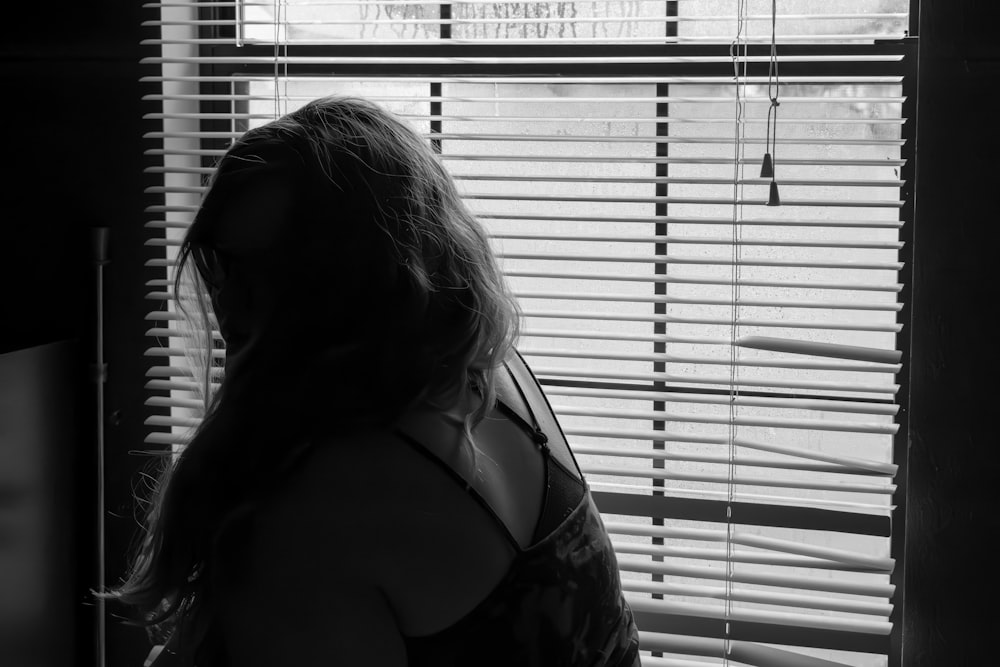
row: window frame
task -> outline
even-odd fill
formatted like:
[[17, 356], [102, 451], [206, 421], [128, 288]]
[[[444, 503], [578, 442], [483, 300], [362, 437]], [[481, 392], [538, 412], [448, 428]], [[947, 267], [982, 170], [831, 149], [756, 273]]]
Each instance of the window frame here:
[[[865, 530], [891, 537], [891, 555], [897, 563], [889, 581], [897, 588], [897, 600], [889, 619], [893, 626], [886, 648], [881, 638], [858, 635], [856, 650], [888, 653], [888, 665], [902, 665], [902, 584], [905, 579], [906, 457], [908, 448], [910, 322], [912, 273], [916, 128], [918, 0], [911, 0], [910, 35], [900, 40], [884, 40], [869, 44], [781, 44], [781, 56], [842, 54], [903, 56], [901, 62], [860, 62], [782, 63], [782, 76], [849, 76], [889, 74], [902, 76], [903, 117], [900, 179], [905, 182], [900, 191], [902, 201], [900, 239], [904, 243], [898, 257], [905, 267], [897, 275], [902, 287], [897, 300], [904, 306], [897, 319], [904, 327], [896, 336], [896, 349], [903, 353], [903, 365], [896, 377], [899, 430], [893, 439], [893, 460], [899, 467], [892, 517], [873, 518]], [[492, 64], [402, 65], [391, 76], [501, 76], [509, 74], [559, 76], [724, 76], [731, 73], [731, 63], [589, 64], [544, 62], [553, 57], [676, 56], [729, 56], [728, 44], [668, 44], [631, 45], [549, 44], [542, 45], [462, 44], [462, 55], [481, 58], [534, 57], [540, 61], [531, 65]], [[433, 57], [455, 56], [453, 44], [374, 45], [291, 45], [283, 48], [283, 56], [310, 56], [365, 55]], [[661, 496], [636, 500], [656, 522], [668, 518], [719, 520], [726, 513], [726, 501], [692, 500], [685, 507]], [[637, 618], [644, 629], [718, 638], [723, 621], [659, 616], [655, 623], [638, 611]], [[218, 57], [258, 55], [271, 58], [276, 51], [271, 44], [199, 45], [200, 56]], [[782, 634], [781, 643], [826, 647], [825, 631], [773, 626]], [[202, 74], [219, 76], [227, 74], [273, 76], [271, 65], [202, 65]], [[731, 504], [736, 523], [790, 526], [788, 519], [777, 522], [751, 505]], [[595, 500], [605, 513], [636, 513], [637, 505], [619, 507], [620, 499], [609, 493], [594, 491]], [[766, 641], [763, 628], [750, 628], [750, 624], [732, 622], [730, 638]], [[799, 527], [816, 527], [817, 517], [835, 522], [838, 517], [830, 510], [800, 510]], [[375, 65], [358, 64], [339, 67], [337, 76], [388, 75]], [[236, 21], [234, 8], [199, 7], [199, 19]], [[328, 74], [324, 65], [289, 65], [285, 72], [290, 76]], [[603, 382], [542, 380], [543, 385], [559, 384], [592, 388], [611, 387]], [[230, 130], [228, 121], [200, 120], [202, 131]], [[228, 30], [199, 26], [202, 37], [234, 38]], [[201, 111], [231, 110], [227, 102], [201, 101]], [[749, 64], [749, 76], [767, 76], [767, 62]], [[202, 94], [226, 92], [221, 84], [206, 82], [199, 84]], [[752, 44], [747, 47], [750, 56], [767, 56], [770, 45]], [[656, 381], [640, 388], [667, 392], [677, 389]], [[205, 139], [203, 147], [225, 149], [226, 140]], [[670, 185], [657, 182], [656, 195], [666, 196]], [[431, 83], [430, 96], [441, 95], [440, 84]], [[670, 132], [667, 123], [657, 123], [657, 134]], [[666, 245], [655, 244], [654, 254], [666, 255]], [[657, 203], [656, 216], [666, 215], [666, 204]], [[665, 176], [667, 165], [658, 163], [656, 176]], [[665, 353], [664, 343], [654, 343], [653, 353]], [[670, 84], [660, 83], [656, 93], [665, 95]], [[431, 132], [441, 132], [440, 121], [431, 121]], [[657, 222], [656, 235], [666, 234], [666, 226]], [[677, 0], [667, 1], [668, 13], [676, 10]], [[670, 150], [666, 143], [657, 145], [657, 152]], [[656, 312], [665, 312], [665, 304], [655, 304]], [[655, 362], [657, 372], [666, 368], [664, 362]], [[789, 631], [802, 639], [789, 642]], [[655, 401], [653, 409], [662, 410], [664, 403]], [[852, 532], [859, 532], [859, 525], [852, 522]], [[657, 291], [666, 284], [655, 282]], [[206, 157], [203, 166], [212, 166]]]

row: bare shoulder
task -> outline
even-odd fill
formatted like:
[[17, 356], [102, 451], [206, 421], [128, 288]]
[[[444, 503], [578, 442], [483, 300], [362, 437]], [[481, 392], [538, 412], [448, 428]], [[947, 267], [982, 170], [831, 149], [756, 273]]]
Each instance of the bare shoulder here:
[[[256, 519], [256, 532], [267, 543], [259, 545], [262, 553], [267, 553], [275, 544], [292, 545], [306, 553], [298, 563], [305, 564], [314, 558], [327, 567], [335, 563], [352, 567], [356, 576], [363, 576], [377, 546], [369, 538], [383, 533], [387, 523], [395, 523], [392, 516], [401, 509], [399, 484], [405, 481], [405, 461], [400, 460], [406, 453], [390, 431], [373, 430], [346, 436], [332, 436], [314, 443], [306, 458], [289, 479], [283, 481], [278, 492], [269, 500]], [[278, 558], [288, 556], [286, 548], [273, 555]]]
[[438, 556], [435, 545], [452, 541], [457, 525], [469, 521], [467, 493], [414, 447], [400, 439], [391, 429], [379, 429], [346, 436], [333, 436], [315, 443], [304, 461], [255, 519], [257, 566], [265, 568], [294, 564], [299, 568], [350, 570], [355, 578], [368, 579], [383, 587], [387, 577], [401, 576], [409, 562], [417, 564], [425, 557], [430, 560]]
[[[513, 558], [505, 535], [458, 481], [417, 447], [387, 430], [316, 443], [314, 452], [258, 519], [253, 567], [259, 578], [273, 577], [275, 571], [292, 570], [302, 586], [312, 586], [312, 590], [341, 591], [346, 586], [365, 586], [381, 595], [402, 635], [423, 635], [448, 626], [478, 603], [497, 584]], [[447, 432], [430, 427], [422, 434], [444, 455], [451, 451]]]
[[386, 533], [386, 514], [380, 507], [379, 474], [396, 466], [375, 465], [392, 456], [385, 451], [393, 445], [391, 438], [374, 433], [362, 438], [319, 443], [299, 468], [257, 513], [243, 576], [227, 596], [221, 620], [227, 648], [236, 663], [250, 667], [281, 664], [328, 665], [333, 658], [347, 663], [394, 667], [405, 664], [405, 649], [394, 609], [379, 579], [377, 561], [386, 545], [372, 543], [372, 537]]

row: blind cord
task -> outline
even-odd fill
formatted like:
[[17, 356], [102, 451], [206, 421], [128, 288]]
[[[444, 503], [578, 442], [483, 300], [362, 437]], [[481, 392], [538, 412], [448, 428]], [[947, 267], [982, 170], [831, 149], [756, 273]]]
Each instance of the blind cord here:
[[733, 534], [732, 507], [734, 500], [734, 490], [737, 429], [736, 425], [738, 388], [738, 361], [739, 347], [735, 344], [739, 336], [739, 306], [740, 252], [743, 186], [743, 160], [745, 153], [745, 107], [747, 71], [748, 66], [746, 28], [746, 0], [737, 0], [737, 15], [736, 36], [730, 47], [730, 53], [733, 66], [735, 87], [734, 136], [731, 278], [730, 283], [732, 305], [730, 343], [730, 392], [728, 430], [728, 448], [726, 530], [725, 625], [723, 647], [723, 664], [728, 665], [732, 648], [731, 633], [732, 600], [734, 571], [733, 562]]
[[283, 94], [282, 98], [283, 106], [283, 114], [288, 113], [288, 102], [289, 98], [288, 89], [289, 76], [288, 71], [288, 52], [289, 32], [290, 28], [288, 20], [288, 0], [280, 0], [282, 7], [282, 19], [285, 27], [284, 34], [284, 38], [282, 41], [282, 53], [283, 57], [282, 62], [282, 74]]
[[281, 34], [281, 0], [273, 0], [274, 26], [273, 68], [273, 83], [274, 87], [273, 94], [273, 115], [275, 120], [280, 117], [280, 96], [279, 92], [280, 80], [280, 71], [281, 47], [282, 43]]
[[776, 157], [776, 137], [780, 82], [776, 49], [776, 0], [772, 0], [771, 7], [771, 32], [767, 90], [767, 96], [770, 102], [768, 110], [766, 126], [765, 152], [762, 163], [760, 177], [770, 179], [767, 206], [780, 206], [780, 198], [775, 177]]

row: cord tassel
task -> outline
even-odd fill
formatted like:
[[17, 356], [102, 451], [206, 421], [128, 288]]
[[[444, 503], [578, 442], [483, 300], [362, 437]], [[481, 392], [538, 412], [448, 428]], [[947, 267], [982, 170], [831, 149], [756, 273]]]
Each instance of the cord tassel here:
[[773, 180], [770, 183], [768, 200], [766, 206], [780, 206], [781, 204], [777, 182]]
[[762, 163], [760, 173], [760, 178], [773, 178], [774, 174], [772, 157], [770, 152], [765, 152]]

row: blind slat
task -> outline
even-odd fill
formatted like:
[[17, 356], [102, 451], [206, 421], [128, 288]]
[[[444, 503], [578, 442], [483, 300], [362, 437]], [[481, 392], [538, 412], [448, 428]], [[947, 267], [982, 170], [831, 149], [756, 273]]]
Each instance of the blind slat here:
[[[598, 196], [537, 195], [530, 193], [474, 193], [464, 192], [461, 197], [468, 201], [512, 201], [565, 202], [582, 202], [598, 204], [680, 204], [729, 205], [733, 203], [731, 198], [679, 196], [645, 197], [617, 196], [613, 197]], [[790, 207], [803, 206], [832, 208], [836, 207], [859, 208], [901, 208], [905, 202], [900, 200], [818, 199], [800, 199], [788, 197], [782, 199], [782, 205]], [[756, 199], [739, 197], [737, 205], [748, 205], [765, 206], [767, 201], [766, 197]]]
[[[882, 303], [851, 301], [837, 302], [833, 301], [811, 300], [789, 301], [759, 299], [742, 297], [736, 302], [724, 299], [676, 297], [667, 295], [658, 296], [621, 293], [555, 292], [543, 292], [515, 291], [515, 295], [520, 299], [587, 301], [596, 301], [616, 303], [630, 303], [703, 305], [780, 308], [819, 309], [865, 311], [897, 312], [902, 309], [899, 303]], [[761, 349], [755, 338], [751, 343], [742, 347]]]
[[[834, 454], [812, 451], [804, 448], [796, 449], [785, 446], [740, 438], [733, 441], [734, 446], [738, 447], [830, 463], [850, 469], [855, 468], [881, 474], [896, 475], [897, 465], [852, 457], [838, 456]], [[625, 439], [646, 440], [656, 442], [696, 442], [702, 444], [712, 444], [722, 446], [729, 446], [728, 439], [708, 437], [693, 439], [690, 435], [660, 431], [648, 431], [613, 429], [606, 429], [603, 436], [612, 439]], [[568, 429], [566, 435], [594, 437], [591, 430]], [[645, 458], [656, 459], [656, 452], [647, 452]], [[578, 445], [583, 453], [587, 453], [585, 446]], [[632, 450], [621, 450], [623, 457]]]
[[665, 538], [730, 543], [741, 546], [768, 549], [777, 552], [834, 561], [849, 565], [873, 569], [880, 572], [889, 573], [893, 570], [895, 560], [888, 558], [878, 558], [862, 553], [822, 546], [810, 546], [794, 540], [769, 538], [738, 530], [734, 531], [660, 526], [645, 526], [621, 522], [607, 522], [606, 527], [611, 534], [645, 535]]
[[568, 405], [561, 405], [556, 408], [558, 414], [569, 416], [584, 416], [596, 418], [600, 417], [621, 420], [656, 421], [707, 424], [730, 424], [742, 426], [865, 433], [895, 434], [898, 429], [897, 425], [890, 423], [840, 421], [821, 419], [798, 419], [774, 417], [758, 417], [742, 415], [732, 416], [716, 416], [699, 413], [681, 413], [658, 410], [635, 410], [600, 408], [589, 406], [580, 407]]
[[[787, 650], [757, 644], [747, 641], [689, 635], [673, 634], [646, 631], [640, 626], [640, 642], [643, 647], [656, 651], [715, 657], [725, 655], [729, 659], [755, 667], [852, 667], [845, 663], [831, 661]], [[647, 658], [643, 658], [644, 665]]]
[[[737, 548], [703, 548], [676, 546], [661, 546], [657, 544], [639, 543], [632, 541], [622, 541], [612, 536], [612, 542], [617, 554], [634, 554], [654, 556], [658, 558], [673, 558], [697, 561], [732, 562], [780, 567], [793, 567], [828, 571], [877, 573], [879, 570], [845, 564], [834, 561], [776, 553], [751, 551]], [[864, 601], [865, 606], [883, 606], [878, 603]], [[645, 535], [636, 535], [640, 537], [650, 537]], [[636, 581], [634, 578], [626, 581]]]
[[618, 313], [598, 313], [583, 311], [564, 311], [547, 309], [541, 310], [524, 309], [523, 314], [528, 317], [562, 320], [599, 320], [629, 322], [658, 322], [680, 324], [700, 324], [724, 326], [738, 325], [748, 327], [792, 328], [827, 330], [885, 332], [900, 332], [903, 326], [898, 324], [876, 324], [864, 322], [841, 322], [787, 319], [783, 320], [765, 320], [740, 315], [735, 318], [719, 318], [660, 315], [646, 315], [639, 313], [622, 314]]
[[819, 342], [754, 336], [740, 338], [736, 343], [739, 347], [804, 355], [830, 357], [844, 359], [867, 360], [867, 361], [897, 364], [901, 358], [901, 352], [896, 350], [888, 350]]
[[[709, 483], [780, 488], [789, 489], [891, 495], [897, 490], [894, 484], [886, 484], [851, 482], [837, 482], [808, 481], [803, 478], [782, 478], [767, 476], [757, 476], [742, 474], [705, 474], [685, 473], [660, 469], [635, 469], [607, 466], [581, 465], [583, 472], [589, 475], [601, 475], [618, 477], [691, 482], [704, 482]], [[159, 425], [170, 425], [153, 422], [149, 423]]]
[[701, 393], [687, 393], [677, 390], [665, 391], [653, 391], [647, 388], [595, 388], [576, 386], [562, 386], [543, 382], [546, 394], [550, 396], [561, 396], [590, 397], [650, 402], [654, 401], [735, 405], [822, 412], [841, 412], [892, 416], [898, 413], [898, 406], [890, 403], [880, 403], [872, 401], [856, 402], [849, 400], [831, 400], [797, 397], [773, 397], [749, 396], [745, 394], [718, 396]]
[[[699, 75], [674, 76], [667, 74], [657, 76], [639, 75], [629, 76], [582, 76], [571, 74], [564, 76], [552, 76], [541, 74], [537, 76], [522, 76], [512, 75], [503, 77], [502, 84], [571, 84], [600, 82], [615, 84], [719, 84], [719, 77]], [[845, 75], [834, 73], [814, 74], [783, 75], [780, 80], [787, 85], [820, 84], [902, 84], [903, 76], [896, 74]], [[208, 75], [186, 74], [156, 75], [139, 77], [140, 83], [199, 82], [246, 83], [273, 79], [274, 76], [222, 73]], [[496, 83], [492, 78], [473, 75], [418, 75], [406, 77], [409, 83]], [[336, 73], [330, 75], [340, 81], [363, 83], [398, 83], [398, 78], [376, 74], [359, 76], [350, 74]], [[423, 114], [414, 114], [409, 110], [396, 115], [411, 119], [447, 118], [447, 115]], [[196, 115], [245, 117], [246, 112], [214, 110]], [[767, 83], [767, 77], [750, 75], [740, 78], [741, 82], [758, 85]], [[590, 122], [603, 120], [600, 116], [583, 118], [576, 116], [569, 119], [575, 122]], [[797, 122], [829, 122], [829, 118], [793, 119]], [[904, 123], [904, 118], [890, 119], [872, 119], [879, 122]], [[483, 118], [496, 120], [496, 116], [484, 116]], [[157, 115], [171, 115], [178, 112], [161, 113]], [[290, 74], [288, 78], [294, 80], [299, 77]], [[646, 117], [639, 120], [646, 122], [650, 119]], [[468, 117], [463, 113], [459, 118]]]
[[700, 257], [671, 254], [631, 256], [617, 255], [568, 253], [564, 254], [544, 253], [511, 252], [499, 251], [496, 255], [502, 259], [593, 262], [648, 263], [662, 263], [676, 265], [694, 265], [725, 266], [730, 265], [780, 267], [899, 271], [903, 266], [901, 262], [864, 262], [860, 261], [788, 259], [754, 258], [743, 256], [737, 261], [730, 257]]
[[[894, 373], [900, 371], [900, 365], [865, 361], [856, 363], [844, 362], [817, 362], [794, 359], [785, 359], [739, 358], [732, 360], [703, 356], [691, 356], [664, 354], [629, 354], [618, 352], [608, 352], [604, 353], [567, 349], [545, 348], [535, 348], [526, 346], [519, 350], [526, 356], [600, 360], [631, 361], [645, 361], [667, 363], [722, 365], [732, 365], [745, 367], [802, 369], [861, 372]], [[822, 348], [822, 344], [816, 344], [816, 348]]]
[[[708, 217], [654, 216], [611, 216], [575, 215], [571, 216], [538, 214], [532, 215], [520, 215], [509, 213], [484, 213], [477, 216], [485, 220], [508, 221], [593, 223], [623, 223], [649, 226], [653, 224], [707, 226], [735, 225], [731, 219]], [[843, 228], [897, 229], [903, 225], [899, 220], [819, 219], [806, 219], [799, 217], [790, 217], [780, 219], [747, 217], [737, 221], [738, 227], [801, 227], [811, 229], [826, 229], [835, 230]], [[166, 221], [153, 220], [146, 223], [149, 227], [165, 226]], [[194, 173], [196, 169], [191, 169], [172, 170], [171, 173]], [[168, 224], [186, 226], [190, 223], [180, 222], [172, 222]], [[165, 188], [166, 193], [174, 190]], [[192, 208], [184, 210], [196, 211]]]
[[[720, 177], [657, 177], [547, 176], [536, 174], [514, 174], [507, 176], [497, 176], [488, 174], [452, 173], [453, 178], [458, 182], [528, 183], [548, 182], [553, 183], [651, 184], [700, 185], [732, 185], [733, 180]], [[782, 179], [781, 184], [788, 187], [820, 186], [850, 188], [883, 188], [900, 187], [906, 183], [901, 180], [887, 180], [883, 179], [855, 180], [829, 179]], [[152, 193], [163, 193], [186, 192], [202, 194], [208, 187], [169, 185], [169, 186], [148, 186], [143, 192]], [[172, 168], [169, 173], [211, 174], [212, 169], [208, 167]], [[771, 179], [753, 176], [737, 180], [738, 185], [767, 185]], [[151, 167], [144, 170], [148, 173], [167, 173], [167, 169], [160, 167]], [[437, 139], [437, 135], [428, 135], [428, 139]], [[753, 243], [752, 238], [743, 243]], [[887, 247], [894, 242], [884, 242]], [[701, 224], [700, 221], [691, 221], [695, 224]], [[896, 247], [900, 247], [900, 242], [895, 242]]]
[[[669, 498], [673, 503], [680, 499], [697, 500], [718, 504], [722, 506], [741, 503], [771, 507], [781, 507], [789, 511], [789, 515], [769, 514], [787, 521], [794, 511], [821, 511], [855, 513], [855, 520], [858, 516], [873, 517], [886, 515], [895, 507], [884, 502], [864, 502], [856, 500], [839, 500], [817, 495], [806, 496], [802, 494], [784, 495], [772, 492], [766, 493], [755, 490], [744, 490], [734, 485], [729, 488], [717, 485], [709, 487], [703, 485], [697, 488], [671, 488], [665, 496], [665, 487], [661, 484], [637, 484], [632, 481], [620, 482], [595, 480], [590, 485], [592, 492], [623, 496], [630, 499]], [[864, 532], [854, 522], [845, 532], [853, 533]], [[812, 530], [817, 526], [801, 526], [797, 524], [786, 526]], [[634, 507], [646, 507], [640, 501]], [[725, 524], [724, 518], [718, 521]]]
[[737, 587], [728, 588], [646, 582], [626, 579], [621, 585], [626, 592], [643, 592], [661, 595], [680, 596], [724, 600], [727, 596], [734, 601], [787, 607], [813, 609], [830, 612], [842, 612], [872, 615], [887, 618], [891, 612], [892, 604], [849, 600], [809, 595], [779, 594], [761, 591], [750, 591]]
[[[466, 38], [458, 37], [444, 38], [428, 37], [418, 41], [422, 45], [439, 45], [446, 44], [451, 47], [473, 45], [607, 45], [607, 39], [602, 37], [523, 38], [519, 37], [497, 38]], [[850, 34], [812, 35], [788, 34], [780, 36], [783, 43], [802, 42], [808, 43], [849, 42], [869, 43], [886, 39], [904, 39], [907, 35], [900, 32], [895, 34]], [[731, 36], [719, 35], [700, 37], [641, 36], [617, 38], [614, 44], [655, 45], [717, 45], [731, 40]], [[140, 45], [233, 45], [233, 39], [203, 39], [140, 40]], [[308, 45], [369, 45], [372, 41], [361, 38], [325, 38], [308, 41]], [[387, 37], [378, 41], [379, 45], [412, 45], [413, 39]], [[770, 44], [770, 37], [749, 37], [744, 41], [748, 44]], [[270, 46], [273, 42], [248, 39], [247, 43], [259, 46]]]
[[[671, 283], [691, 285], [730, 285], [732, 281], [719, 278], [680, 275], [675, 273], [646, 276], [639, 274], [614, 274], [606, 272], [584, 273], [565, 271], [559, 272], [522, 270], [512, 269], [504, 272], [510, 277], [534, 277], [579, 280], [606, 280], [651, 283]], [[899, 292], [903, 286], [898, 283], [880, 283], [841, 282], [835, 283], [823, 281], [810, 282], [798, 280], [782, 281], [741, 278], [739, 285], [749, 287], [778, 287], [790, 289]]]
[[[546, 241], [551, 243], [576, 242], [638, 244], [655, 244], [659, 243], [678, 244], [739, 246], [748, 247], [760, 246], [816, 249], [829, 248], [838, 248], [868, 250], [897, 250], [903, 247], [902, 242], [885, 242], [853, 240], [742, 238], [736, 243], [730, 238], [688, 235], [682, 234], [659, 235], [651, 234], [647, 236], [618, 234], [612, 235], [598, 235], [564, 234], [557, 232], [548, 235], [518, 232], [498, 232], [490, 234], [491, 239], [498, 240]], [[147, 239], [145, 245], [153, 247], [180, 247], [181, 239]], [[170, 192], [185, 192], [203, 194], [204, 188], [187, 188], [178, 186], [170, 188]], [[161, 193], [163, 189], [153, 187], [145, 189], [147, 193]], [[183, 223], [173, 223], [183, 228], [187, 226]]]
[[[557, 143], [640, 144], [644, 145], [669, 144], [732, 144], [732, 137], [716, 136], [685, 137], [681, 136], [645, 136], [569, 135], [505, 134], [466, 134], [441, 132], [421, 135], [426, 139], [432, 139], [444, 142], [470, 141], [535, 143]], [[744, 140], [747, 145], [763, 145], [767, 140], [769, 144], [786, 146], [809, 145], [825, 146], [832, 145], [857, 146], [901, 146], [905, 142], [900, 139], [881, 139], [877, 140], [859, 139], [799, 138], [776, 138], [769, 140], [762, 137], [751, 137]], [[144, 139], [225, 139], [234, 140], [241, 136], [241, 131], [153, 131], [142, 134]], [[524, 102], [524, 100], [505, 99], [504, 102]], [[445, 97], [439, 101], [443, 103], [449, 101]]]
[[[451, 57], [418, 56], [402, 57], [355, 56], [332, 57], [287, 56], [276, 59], [278, 63], [291, 66], [300, 65], [357, 64], [391, 66], [404, 62], [408, 64], [439, 65], [487, 64], [492, 65], [536, 65], [541, 62], [549, 64], [597, 65], [614, 64], [687, 64], [693, 61], [700, 63], [730, 65], [732, 59], [728, 56], [700, 56], [695, 58], [682, 56], [642, 56], [570, 57], [559, 56], [545, 57], [479, 57], [475, 56]], [[243, 65], [273, 66], [275, 58], [267, 56], [215, 56], [195, 57], [173, 56], [154, 56], [140, 59], [140, 64], [145, 66], [170, 64]], [[820, 55], [786, 54], [779, 61], [785, 63], [896, 63], [903, 57], [895, 54]], [[767, 64], [770, 60], [768, 56], [749, 55], [744, 60], [749, 64], [760, 63]], [[862, 98], [869, 102], [898, 102], [899, 98]], [[686, 101], [675, 99], [655, 99], [643, 98], [638, 101]], [[810, 98], [815, 103], [823, 102], [823, 98]], [[623, 98], [623, 101], [637, 101], [632, 98]], [[385, 102], [384, 97], [374, 98]], [[546, 98], [538, 101], [552, 101]]]
[[[675, 442], [720, 445], [728, 446], [731, 442], [726, 438], [671, 431], [648, 429], [622, 428], [605, 428], [574, 426], [568, 426], [563, 429], [568, 436], [598, 437], [611, 439], [662, 442]], [[790, 450], [779, 445], [770, 445], [756, 441], [752, 441], [745, 438], [738, 438], [733, 441], [737, 446], [752, 449], [799, 456], [816, 460], [828, 460], [836, 463], [837, 457], [830, 454], [820, 454], [804, 449], [800, 452], [796, 450]]]
[[626, 556], [618, 560], [622, 571], [712, 580], [728, 580], [738, 583], [787, 588], [808, 591], [812, 590], [865, 596], [887, 599], [893, 597], [895, 586], [888, 583], [874, 583], [846, 580], [783, 574], [737, 569], [727, 572], [725, 568], [659, 562]]

